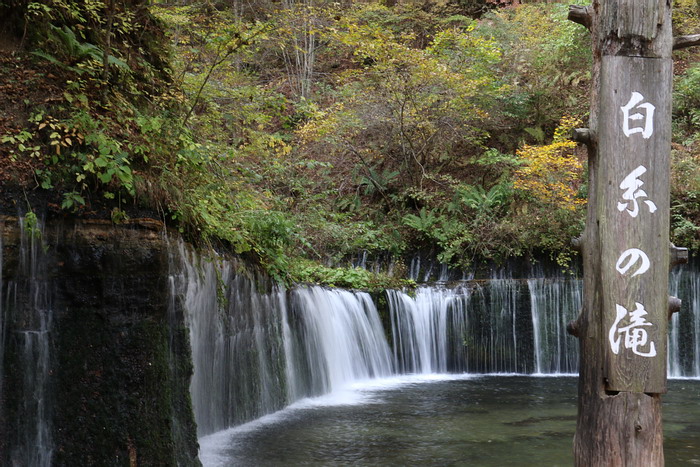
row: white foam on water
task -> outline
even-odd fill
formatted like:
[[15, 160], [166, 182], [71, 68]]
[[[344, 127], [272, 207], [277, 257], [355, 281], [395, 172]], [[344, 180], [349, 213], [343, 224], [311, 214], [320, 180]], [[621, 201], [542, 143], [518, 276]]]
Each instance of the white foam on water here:
[[532, 373], [534, 374], [526, 375], [518, 375], [521, 376], [528, 376], [540, 378], [560, 378], [579, 377], [578, 373]]
[[200, 449], [200, 460], [205, 467], [215, 467], [231, 465], [231, 459], [228, 452], [238, 441], [243, 436], [268, 426], [289, 420], [297, 412], [324, 407], [378, 403], [382, 402], [380, 395], [380, 391], [393, 390], [410, 385], [427, 384], [438, 382], [474, 379], [480, 376], [471, 374], [410, 374], [383, 378], [371, 379], [353, 382], [340, 389], [318, 397], [301, 399], [281, 410], [244, 424], [214, 433], [203, 437], [199, 439]]
[[671, 380], [691, 381], [700, 381], [700, 376], [669, 376], [668, 379]]
[[463, 374], [429, 373], [424, 374], [418, 373], [416, 374], [410, 374], [398, 375], [391, 377], [356, 382], [351, 385], [351, 387], [358, 390], [371, 391], [394, 389], [400, 387], [413, 384], [422, 384], [435, 382], [472, 379], [481, 375], [461, 373]]

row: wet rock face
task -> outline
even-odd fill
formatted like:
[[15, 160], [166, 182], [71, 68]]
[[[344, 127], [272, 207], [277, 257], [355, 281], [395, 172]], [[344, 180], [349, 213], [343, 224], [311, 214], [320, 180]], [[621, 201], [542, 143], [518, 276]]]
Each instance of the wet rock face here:
[[[49, 222], [34, 241], [21, 229], [18, 219], [0, 217], [2, 290], [0, 358], [0, 465], [36, 459], [35, 447], [27, 446], [41, 440], [43, 452], [39, 457], [54, 465], [198, 465], [196, 432], [188, 388], [192, 371], [188, 335], [169, 290], [169, 255], [162, 224], [152, 220], [140, 220], [117, 226], [102, 220]], [[47, 367], [34, 369], [38, 374], [28, 374], [26, 360], [35, 359], [27, 351], [26, 335], [41, 336]], [[26, 436], [15, 433], [19, 419], [37, 419], [20, 428], [29, 432]], [[38, 425], [44, 426], [44, 433], [33, 433]], [[42, 403], [33, 401], [36, 394], [41, 394]]]

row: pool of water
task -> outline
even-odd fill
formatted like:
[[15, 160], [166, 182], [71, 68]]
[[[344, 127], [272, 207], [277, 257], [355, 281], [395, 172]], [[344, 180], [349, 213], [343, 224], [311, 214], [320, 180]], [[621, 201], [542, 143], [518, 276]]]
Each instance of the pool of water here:
[[[473, 466], [568, 466], [573, 464], [571, 449], [576, 420], [576, 377], [571, 377], [497, 376], [442, 376], [397, 378], [358, 384], [343, 392], [316, 399], [302, 401], [282, 411], [251, 423], [202, 438], [200, 456], [205, 466], [334, 466], [338, 465], [371, 466], [390, 465]], [[667, 465], [700, 465], [700, 380], [670, 380], [668, 393], [664, 398], [665, 453]]]

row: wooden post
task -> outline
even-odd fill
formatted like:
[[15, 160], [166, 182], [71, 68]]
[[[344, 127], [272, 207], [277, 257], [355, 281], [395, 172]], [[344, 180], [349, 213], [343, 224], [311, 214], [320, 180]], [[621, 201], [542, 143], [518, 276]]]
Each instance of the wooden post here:
[[580, 317], [568, 327], [581, 341], [577, 430], [574, 441], [575, 464], [579, 466], [660, 466], [664, 464], [660, 395], [666, 391], [666, 359], [667, 321], [670, 309], [668, 293], [669, 247], [669, 204], [672, 66], [671, 2], [662, 0], [593, 0], [591, 7], [572, 6], [568, 18], [591, 29], [594, 62], [590, 121], [585, 140], [589, 153], [589, 196], [586, 229], [579, 242], [584, 265], [584, 302]]
[[607, 391], [622, 391], [653, 394], [666, 393], [666, 347], [667, 337], [670, 199], [671, 97], [672, 59], [617, 56], [602, 56], [599, 99], [598, 180], [599, 199], [595, 207], [600, 239], [600, 290], [604, 362], [603, 373]]

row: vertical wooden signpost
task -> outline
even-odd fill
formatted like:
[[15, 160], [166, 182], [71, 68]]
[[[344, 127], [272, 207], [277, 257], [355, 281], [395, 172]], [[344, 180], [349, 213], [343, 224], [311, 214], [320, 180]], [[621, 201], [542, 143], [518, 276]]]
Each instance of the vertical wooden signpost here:
[[[589, 195], [586, 228], [580, 241], [584, 270], [584, 301], [580, 317], [569, 325], [569, 331], [581, 340], [577, 429], [574, 441], [575, 463], [579, 466], [660, 466], [664, 464], [660, 397], [666, 390], [666, 353], [669, 310], [668, 277], [671, 250], [669, 241], [672, 60], [671, 0], [593, 0], [592, 5], [584, 7], [571, 6], [569, 18], [591, 29], [593, 54], [591, 114], [589, 128], [577, 130], [575, 137], [589, 147]], [[676, 39], [676, 48], [684, 41]]]
[[600, 76], [598, 148], [598, 202], [595, 208], [600, 238], [600, 301], [603, 355], [603, 377], [607, 391], [658, 394], [666, 392], [666, 354], [668, 309], [669, 221], [670, 195], [669, 190], [671, 137], [670, 133], [672, 59], [619, 56], [602, 56]]

